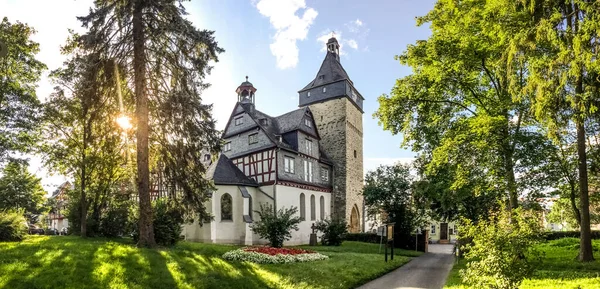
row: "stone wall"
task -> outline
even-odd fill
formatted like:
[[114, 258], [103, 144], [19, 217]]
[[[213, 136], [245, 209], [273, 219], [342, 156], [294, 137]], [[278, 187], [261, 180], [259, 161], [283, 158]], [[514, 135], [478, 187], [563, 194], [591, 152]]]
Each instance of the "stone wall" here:
[[[356, 205], [360, 213], [359, 219], [362, 219], [362, 207], [363, 203], [361, 193], [363, 185], [363, 163], [362, 114], [350, 100], [344, 97], [310, 105], [321, 139], [320, 143], [325, 153], [334, 163], [332, 205], [333, 214], [344, 216], [349, 222], [352, 207]], [[362, 220], [358, 223], [362, 225]], [[356, 150], [356, 158], [354, 153]]]

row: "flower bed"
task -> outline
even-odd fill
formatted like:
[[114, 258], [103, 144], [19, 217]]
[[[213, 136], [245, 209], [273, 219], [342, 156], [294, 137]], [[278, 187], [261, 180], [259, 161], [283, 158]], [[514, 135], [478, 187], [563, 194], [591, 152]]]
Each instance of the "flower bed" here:
[[224, 259], [231, 261], [247, 261], [262, 264], [277, 264], [301, 262], [307, 262], [328, 259], [328, 256], [317, 253], [313, 251], [293, 248], [254, 247], [248, 247], [226, 252], [223, 256]]

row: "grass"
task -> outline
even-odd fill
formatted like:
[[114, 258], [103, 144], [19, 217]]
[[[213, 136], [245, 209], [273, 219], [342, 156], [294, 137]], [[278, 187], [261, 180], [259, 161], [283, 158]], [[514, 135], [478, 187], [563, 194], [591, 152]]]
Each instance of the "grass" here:
[[305, 263], [285, 264], [276, 265], [272, 264], [261, 265], [245, 262], [230, 262], [222, 259], [221, 254], [238, 247], [225, 245], [190, 243], [183, 242], [172, 248], [154, 250], [137, 248], [127, 239], [110, 240], [106, 239], [83, 239], [76, 237], [50, 236], [31, 236], [21, 243], [0, 242], [0, 288], [59, 288], [63, 289], [74, 288], [352, 288], [386, 273], [408, 262], [415, 253], [411, 251], [396, 250], [395, 259], [385, 264], [383, 254], [378, 254], [378, 245], [355, 242], [345, 242], [341, 247], [301, 246], [329, 256], [328, 260]]
[[[527, 289], [558, 288], [562, 289], [593, 288], [600, 288], [600, 263], [598, 260], [588, 263], [582, 263], [575, 260], [579, 249], [579, 239], [575, 238], [565, 238], [551, 241], [538, 245], [538, 249], [544, 253], [543, 259], [533, 276], [529, 279], [524, 280], [520, 287], [522, 289]], [[466, 268], [466, 261], [463, 259], [454, 266], [448, 278], [445, 288], [450, 289], [461, 289], [470, 287], [463, 284], [458, 271]], [[593, 240], [594, 252], [595, 259], [600, 259], [600, 240]]]

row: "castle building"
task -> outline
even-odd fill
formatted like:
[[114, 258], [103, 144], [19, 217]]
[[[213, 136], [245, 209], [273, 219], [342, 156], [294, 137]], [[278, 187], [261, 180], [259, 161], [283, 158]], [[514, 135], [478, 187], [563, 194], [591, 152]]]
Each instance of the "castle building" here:
[[257, 88], [246, 79], [236, 90], [238, 99], [222, 135], [223, 145], [222, 152], [212, 163], [207, 171], [207, 178], [212, 179], [217, 189], [213, 193], [207, 210], [215, 217], [211, 223], [186, 225], [184, 229], [185, 238], [192, 241], [220, 243], [235, 243], [249, 245], [267, 243], [252, 232], [251, 225], [258, 217], [256, 212], [261, 204], [270, 204], [277, 209], [295, 207], [299, 209], [298, 214], [303, 220], [286, 245], [308, 244], [311, 226], [316, 221], [338, 216], [348, 220], [351, 232], [361, 232], [363, 225], [363, 202], [361, 194], [363, 183], [362, 97], [355, 88], [340, 62], [338, 41], [332, 37], [327, 44], [327, 54], [314, 80], [299, 91], [299, 109], [274, 117], [261, 112], [255, 105]]

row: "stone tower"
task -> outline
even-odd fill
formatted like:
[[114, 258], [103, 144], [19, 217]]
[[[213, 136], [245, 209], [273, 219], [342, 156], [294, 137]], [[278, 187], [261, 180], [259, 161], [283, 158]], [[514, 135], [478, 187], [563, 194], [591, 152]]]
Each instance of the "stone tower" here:
[[333, 37], [328, 40], [326, 56], [314, 80], [299, 91], [299, 107], [309, 106], [313, 114], [321, 139], [320, 144], [327, 157], [334, 162], [333, 179], [332, 212], [337, 215], [345, 217], [350, 227], [350, 232], [361, 232], [363, 227], [363, 199], [361, 193], [363, 186], [363, 130], [362, 119], [364, 99], [354, 86], [340, 62], [339, 45], [336, 39]]

